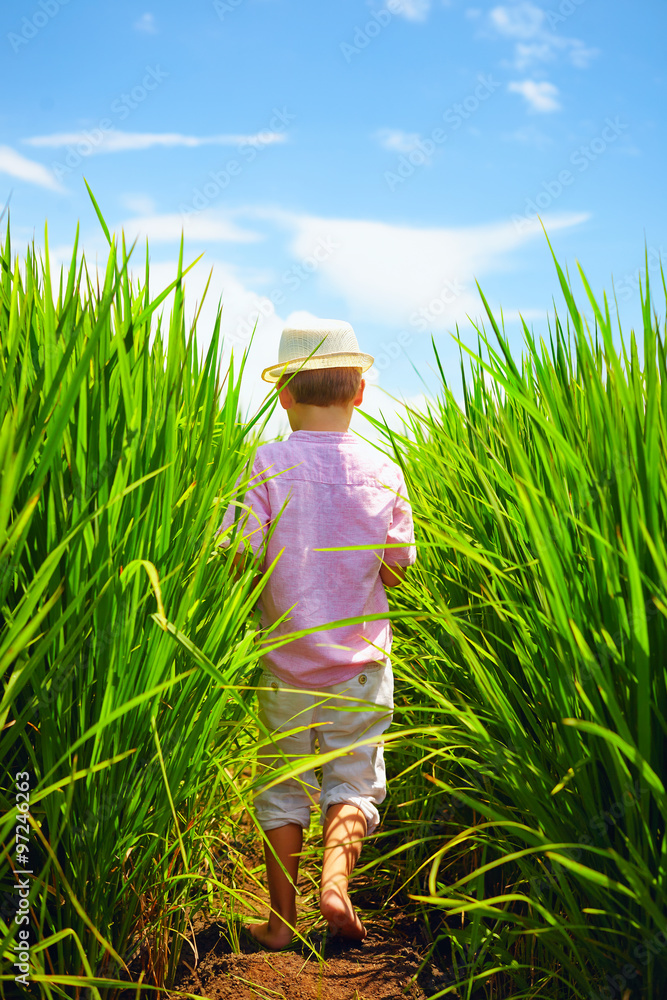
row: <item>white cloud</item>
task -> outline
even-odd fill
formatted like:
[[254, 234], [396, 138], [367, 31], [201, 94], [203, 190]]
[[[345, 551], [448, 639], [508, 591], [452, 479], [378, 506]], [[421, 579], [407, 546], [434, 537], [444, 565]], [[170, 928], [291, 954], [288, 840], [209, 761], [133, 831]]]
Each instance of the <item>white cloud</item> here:
[[9, 146], [0, 145], [0, 173], [4, 173], [31, 184], [33, 184], [62, 193], [63, 189], [49, 169], [43, 165], [27, 158]]
[[588, 48], [581, 42], [575, 39], [567, 40], [571, 42], [570, 55], [570, 60], [575, 67], [584, 69], [588, 67], [594, 58], [599, 54], [599, 50], [595, 48]]
[[[481, 315], [481, 305], [474, 281], [486, 274], [508, 268], [508, 253], [536, 238], [545, 239], [539, 220], [529, 223], [520, 230], [510, 221], [469, 227], [428, 229], [395, 225], [374, 221], [293, 216], [288, 219], [281, 212], [280, 221], [286, 222], [296, 230], [291, 249], [295, 257], [306, 258], [323, 238], [334, 241], [340, 245], [320, 266], [318, 278], [330, 292], [342, 297], [350, 311], [360, 319], [385, 323], [394, 328], [400, 325], [419, 331], [450, 329], [455, 322], [466, 322], [466, 315]], [[588, 217], [585, 213], [564, 213], [543, 217], [548, 232], [578, 225]]]
[[428, 398], [424, 393], [400, 398], [388, 393], [379, 386], [369, 383], [366, 375], [366, 387], [361, 412], [354, 411], [350, 429], [369, 441], [385, 444], [386, 440], [361, 414], [366, 413], [382, 423], [387, 423], [390, 429], [396, 433], [412, 436], [408, 423], [409, 417], [408, 410], [425, 412]]
[[510, 7], [502, 6], [493, 7], [489, 15], [492, 23], [501, 34], [513, 38], [530, 39], [542, 34], [545, 17], [544, 11], [529, 2], [522, 2]]
[[312, 324], [315, 329], [323, 323], [323, 318], [317, 316], [313, 313], [307, 310], [294, 310], [288, 314], [285, 321], [286, 325], [295, 326], [304, 326]]
[[555, 85], [546, 81], [523, 80], [525, 81], [513, 81], [508, 84], [508, 91], [520, 94], [529, 105], [529, 109], [537, 113], [550, 113], [560, 109], [561, 105], [558, 99], [559, 91]]
[[400, 5], [397, 5], [396, 12], [409, 20], [420, 21], [425, 20], [430, 10], [431, 4], [431, 0], [400, 0]]
[[[367, 220], [324, 218], [287, 213], [283, 210], [255, 207], [237, 213], [260, 222], [278, 224], [289, 232], [289, 250], [295, 260], [304, 261], [322, 244], [334, 248], [321, 262], [310, 280], [327, 296], [334, 296], [341, 305], [334, 315], [353, 321], [357, 330], [366, 322], [385, 324], [388, 329], [410, 331], [415, 338], [454, 329], [455, 324], [485, 318], [474, 280], [512, 268], [511, 253], [537, 240], [544, 244], [543, 230], [538, 219], [518, 227], [510, 221], [455, 228], [420, 228]], [[256, 322], [257, 327], [249, 358], [244, 403], [257, 405], [268, 391], [258, 376], [263, 368], [275, 361], [280, 333], [287, 320], [277, 313], [272, 294], [260, 294], [252, 289], [266, 279], [216, 258], [206, 258], [185, 278], [187, 308], [192, 311], [200, 300], [212, 262], [214, 270], [211, 285], [198, 325], [200, 350], [210, 342], [219, 297], [223, 297], [222, 327], [227, 353], [232, 347], [238, 358], [248, 345]], [[236, 229], [222, 213], [208, 210], [184, 219], [177, 215], [157, 215], [130, 219], [122, 225], [128, 238], [148, 235], [149, 245], [168, 240], [177, 245], [183, 224], [187, 240], [197, 241], [197, 254], [206, 241], [257, 238], [255, 234]], [[577, 226], [588, 218], [587, 213], [544, 214], [543, 221], [548, 233]], [[150, 263], [153, 294], [169, 283], [176, 271], [175, 259], [168, 263]], [[141, 248], [133, 261], [138, 278], [143, 274]], [[196, 256], [190, 241], [189, 259]], [[382, 365], [369, 381], [383, 373]], [[523, 310], [524, 318], [530, 318], [530, 311]]]
[[[186, 334], [189, 334], [194, 317], [199, 313], [196, 337], [200, 356], [204, 356], [210, 345], [219, 305], [222, 307], [220, 356], [224, 374], [233, 351], [237, 376], [244, 350], [250, 348], [242, 385], [241, 405], [248, 412], [255, 412], [271, 388], [259, 378], [261, 371], [277, 359], [279, 339], [285, 320], [278, 314], [269, 298], [253, 291], [235, 267], [218, 258], [203, 258], [183, 278]], [[150, 293], [153, 300], [176, 279], [178, 263], [177, 255], [167, 260], [155, 261], [151, 253], [150, 268]], [[86, 258], [91, 280], [103, 286], [108, 245], [96, 235], [86, 241]], [[133, 286], [145, 282], [145, 247], [136, 246], [130, 262], [129, 273]], [[174, 295], [172, 291], [153, 314], [152, 329], [156, 333], [158, 316], [162, 316], [161, 330], [166, 337]], [[71, 260], [72, 246], [59, 245], [49, 248], [53, 270], [62, 264], [67, 268]], [[280, 416], [272, 421], [269, 430], [273, 434], [289, 429], [281, 409]], [[184, 257], [184, 267], [188, 267], [200, 252], [200, 247], [195, 254], [191, 251]], [[256, 323], [255, 336], [249, 344]], [[119, 233], [120, 226], [111, 228]], [[204, 298], [207, 282], [209, 286]]]
[[[427, 19], [433, 5], [431, 0], [368, 0], [369, 5], [375, 9], [389, 10], [390, 14], [404, 17], [407, 20], [419, 22], [423, 22]], [[441, 5], [445, 7], [451, 7], [454, 0], [441, 0]]]
[[597, 49], [587, 48], [584, 43], [576, 39], [559, 39], [543, 41], [528, 44], [516, 43], [513, 67], [522, 70], [540, 63], [554, 61], [557, 50], [568, 47], [570, 62], [577, 68], [587, 69], [592, 60], [598, 53]]
[[[534, 308], [524, 308], [522, 309], [502, 310], [503, 318], [505, 323], [523, 320], [527, 322], [532, 321], [548, 320], [548, 313], [546, 309]], [[498, 313], [501, 312], [499, 307]]]
[[103, 132], [99, 129], [93, 129], [90, 134], [85, 131], [57, 133], [23, 139], [25, 143], [34, 147], [60, 148], [81, 143], [86, 143], [86, 155], [97, 153], [110, 153], [143, 150], [155, 147], [198, 147], [210, 145], [234, 145], [249, 144], [259, 146], [285, 142], [287, 138], [285, 133], [266, 131], [254, 134], [227, 134], [208, 136], [192, 136], [179, 133], [138, 133], [126, 132], [113, 129]]
[[520, 70], [524, 70], [539, 63], [551, 61], [554, 57], [554, 53], [553, 46], [548, 42], [538, 42], [526, 43], [518, 42], [515, 47], [515, 56], [511, 66]]
[[404, 153], [408, 153], [418, 148], [421, 138], [420, 133], [411, 133], [398, 129], [383, 128], [376, 131], [373, 137], [378, 141], [382, 148], [393, 152]]
[[[237, 373], [244, 349], [248, 350], [241, 391], [241, 406], [247, 414], [254, 414], [273, 389], [261, 379], [262, 369], [277, 361], [280, 336], [284, 326], [292, 322], [317, 318], [305, 311], [295, 311], [282, 318], [268, 297], [252, 292], [231, 266], [220, 259], [212, 262], [212, 278], [197, 324], [197, 337], [200, 354], [208, 348], [215, 322], [218, 304], [221, 299], [222, 372], [225, 371], [233, 351]], [[379, 386], [367, 380], [363, 410], [380, 420], [383, 413], [392, 428], [400, 431], [402, 409]], [[186, 332], [199, 307], [211, 269], [201, 261], [184, 279]], [[151, 287], [154, 297], [175, 278], [178, 264], [175, 260], [151, 265]], [[267, 438], [290, 433], [290, 428], [285, 411], [277, 405], [264, 433]], [[361, 413], [354, 412], [350, 428], [369, 440], [378, 440], [379, 436]], [[173, 300], [172, 293], [158, 311], [164, 312], [163, 329], [166, 325]], [[138, 265], [132, 275], [134, 281], [144, 279], [143, 270]], [[408, 405], [422, 404], [424, 396], [417, 396], [405, 400]]]
[[[511, 221], [459, 228], [417, 228], [366, 220], [318, 218], [259, 207], [244, 210], [243, 216], [283, 225], [290, 235], [290, 249], [295, 259], [305, 259], [323, 239], [338, 244], [311, 279], [342, 303], [333, 316], [353, 320], [363, 348], [380, 357], [383, 348], [363, 343], [363, 323], [386, 323], [388, 329], [412, 331], [415, 337], [452, 330], [457, 322], [467, 325], [467, 315], [479, 321], [484, 312], [473, 280], [512, 267], [511, 253], [535, 241], [544, 246], [544, 235], [538, 219], [519, 230]], [[222, 298], [223, 366], [233, 350], [237, 365], [256, 325], [243, 383], [241, 404], [252, 413], [271, 390], [259, 377], [262, 370], [277, 359], [279, 336], [285, 323], [311, 315], [291, 312], [287, 317], [278, 312], [270, 296], [258, 293], [252, 287], [263, 276], [244, 271], [223, 260], [206, 256], [184, 278], [187, 330], [199, 308], [212, 265], [212, 280], [196, 326], [199, 352], [207, 350], [214, 327], [218, 304]], [[182, 218], [168, 215], [125, 222], [126, 236], [131, 222], [148, 233], [150, 244], [160, 233], [178, 243]], [[382, 410], [393, 423], [397, 406], [374, 383], [385, 378], [382, 365], [368, 378], [369, 388], [364, 410], [378, 416]], [[151, 261], [151, 292], [155, 296], [175, 278], [177, 265], [175, 255], [167, 261]], [[577, 226], [588, 217], [585, 213], [561, 213], [542, 217], [548, 234]], [[136, 247], [132, 260], [132, 279], [144, 281], [143, 247]], [[283, 411], [278, 410], [266, 432], [270, 434], [289, 431]], [[373, 436], [363, 416], [355, 414], [352, 427], [365, 436]], [[188, 265], [208, 237], [204, 230], [191, 233], [200, 245], [185, 256]], [[216, 214], [209, 210], [185, 222], [212, 225]], [[52, 248], [52, 263], [58, 257], [68, 264], [71, 248]], [[520, 309], [525, 320], [542, 318], [543, 310]], [[169, 316], [171, 295], [160, 308], [165, 329]], [[505, 322], [519, 314], [514, 309], [505, 311]], [[429, 321], [417, 324], [425, 312]], [[104, 250], [100, 254], [102, 280]], [[87, 249], [98, 248], [93, 239]]]
[[133, 26], [135, 30], [151, 34], [156, 34], [158, 29], [157, 28], [154, 14], [150, 13], [144, 13], [134, 24]]
[[156, 208], [156, 204], [153, 198], [146, 194], [123, 193], [119, 197], [119, 201], [123, 207], [136, 214], [149, 216], [155, 214]]
[[115, 227], [117, 231], [124, 230], [127, 238], [131, 240], [138, 236], [142, 241], [148, 237], [149, 244], [180, 241], [182, 230], [185, 240], [204, 242], [254, 242], [263, 238], [261, 234], [240, 228], [219, 210], [210, 208], [199, 212], [185, 213], [150, 214], [131, 217], [119, 223]]
[[[286, 321], [276, 313], [274, 304], [267, 298], [249, 289], [232, 266], [219, 259], [203, 259], [183, 279], [185, 306], [185, 328], [188, 333], [193, 319], [201, 304], [201, 310], [197, 324], [197, 341], [200, 354], [204, 354], [210, 345], [219, 303], [221, 303], [222, 372], [226, 370], [232, 351], [235, 359], [236, 378], [244, 349], [248, 349], [253, 328], [257, 324], [254, 337], [250, 347], [242, 385], [241, 402], [245, 412], [254, 413], [272, 387], [260, 379], [261, 371], [277, 358], [279, 338]], [[151, 296], [155, 297], [175, 279], [177, 272], [177, 259], [150, 263]], [[283, 411], [278, 409], [268, 428], [268, 433], [274, 435], [289, 428]], [[166, 329], [174, 297], [172, 292], [159, 307], [158, 314], [163, 314], [162, 329]], [[144, 270], [138, 257], [132, 270], [132, 281], [144, 281]], [[211, 281], [203, 303], [202, 297], [212, 271]]]
[[489, 20], [493, 28], [501, 35], [514, 41], [514, 58], [511, 64], [515, 69], [525, 70], [533, 66], [552, 61], [561, 53], [565, 53], [576, 68], [586, 68], [598, 53], [597, 49], [587, 47], [581, 40], [557, 34], [548, 29], [548, 21], [546, 12], [528, 0], [523, 0], [508, 6], [502, 5], [494, 7], [489, 14]]

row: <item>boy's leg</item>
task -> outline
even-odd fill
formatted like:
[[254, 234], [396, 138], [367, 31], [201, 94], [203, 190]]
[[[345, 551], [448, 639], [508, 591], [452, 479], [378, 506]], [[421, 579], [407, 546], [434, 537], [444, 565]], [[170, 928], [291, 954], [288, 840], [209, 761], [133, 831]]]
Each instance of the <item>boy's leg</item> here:
[[[364, 666], [356, 677], [326, 690], [335, 697], [315, 710], [321, 751], [346, 750], [343, 754], [324, 764], [321, 803], [325, 849], [322, 880], [321, 911], [331, 927], [346, 936], [363, 939], [366, 933], [350, 902], [347, 890], [348, 881], [360, 854], [363, 838], [373, 833], [380, 821], [377, 806], [386, 798], [386, 778], [381, 737], [391, 723], [393, 712], [393, 675], [388, 657], [383, 663]], [[370, 740], [364, 745], [350, 750], [351, 745], [361, 740]], [[368, 711], [359, 711], [361, 701], [368, 701]]]
[[330, 929], [346, 937], [362, 940], [367, 933], [352, 905], [347, 891], [349, 879], [359, 857], [363, 839], [367, 831], [367, 824], [363, 812], [356, 806], [346, 803], [336, 803], [328, 808], [324, 823], [324, 853], [321, 884], [320, 906], [322, 915], [327, 919]]
[[[291, 823], [266, 832], [265, 856], [268, 886], [272, 911], [267, 922], [249, 925], [249, 932], [264, 946], [276, 950], [286, 947], [292, 939], [297, 916], [296, 907], [296, 888], [300, 855], [303, 841], [303, 829], [299, 824]], [[286, 876], [272, 851], [272, 846], [287, 872]]]
[[[319, 785], [312, 769], [267, 789], [260, 787], [254, 801], [257, 819], [266, 836], [265, 853], [268, 886], [272, 911], [267, 921], [249, 925], [249, 932], [266, 947], [277, 949], [286, 947], [292, 939], [296, 922], [296, 888], [300, 855], [303, 839], [303, 828], [309, 825], [311, 798], [319, 792]], [[314, 732], [309, 729], [288, 737], [280, 733], [308, 725], [312, 719], [312, 696], [281, 689], [279, 680], [266, 669], [262, 674], [258, 691], [259, 717], [262, 731], [271, 735], [271, 742], [261, 749], [257, 759], [268, 775], [274, 769], [314, 753]]]

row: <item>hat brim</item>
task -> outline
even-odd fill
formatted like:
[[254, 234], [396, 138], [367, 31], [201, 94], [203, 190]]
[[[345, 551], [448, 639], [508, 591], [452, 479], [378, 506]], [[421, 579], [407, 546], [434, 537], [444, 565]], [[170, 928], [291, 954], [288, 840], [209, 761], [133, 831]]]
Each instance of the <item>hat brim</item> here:
[[352, 353], [346, 352], [323, 355], [313, 355], [303, 358], [299, 358], [277, 364], [264, 369], [261, 376], [264, 381], [272, 383], [279, 381], [282, 377], [290, 375], [302, 370], [312, 370], [342, 367], [361, 368], [363, 374], [374, 364], [374, 357], [364, 353]]

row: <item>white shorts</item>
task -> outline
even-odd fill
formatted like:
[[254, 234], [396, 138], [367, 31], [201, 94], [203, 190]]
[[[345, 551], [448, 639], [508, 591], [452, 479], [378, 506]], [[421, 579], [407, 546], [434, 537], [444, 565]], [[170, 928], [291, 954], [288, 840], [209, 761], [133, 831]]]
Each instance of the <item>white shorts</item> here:
[[393, 713], [393, 675], [390, 659], [360, 666], [359, 673], [346, 681], [317, 691], [300, 692], [292, 690], [268, 670], [264, 670], [260, 679], [258, 693], [260, 722], [269, 734], [279, 734], [304, 726], [312, 726], [293, 735], [275, 738], [261, 749], [258, 759], [267, 769], [298, 765], [298, 758], [314, 754], [316, 739], [321, 755], [342, 749], [362, 740], [371, 741], [322, 763], [322, 790], [313, 769], [306, 769], [269, 788], [260, 787], [254, 801], [257, 820], [262, 830], [271, 830], [291, 822], [308, 829], [312, 806], [319, 802], [321, 822], [331, 804], [348, 803], [357, 806], [364, 814], [367, 824], [367, 836], [373, 833], [380, 821], [377, 807], [386, 797], [386, 776], [381, 736], [391, 724]]

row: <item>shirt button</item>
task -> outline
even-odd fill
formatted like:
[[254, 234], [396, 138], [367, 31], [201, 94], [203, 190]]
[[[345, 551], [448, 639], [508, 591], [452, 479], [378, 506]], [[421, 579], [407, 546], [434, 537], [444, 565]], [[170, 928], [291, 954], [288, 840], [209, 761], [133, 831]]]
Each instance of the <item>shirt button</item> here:
[[367, 675], [365, 674], [361, 674], [358, 679], [358, 680], [361, 685], [365, 685], [365, 684], [367, 680]]
[[278, 689], [278, 685], [276, 682], [272, 682], [271, 684], [271, 688], [275, 691], [279, 690]]

